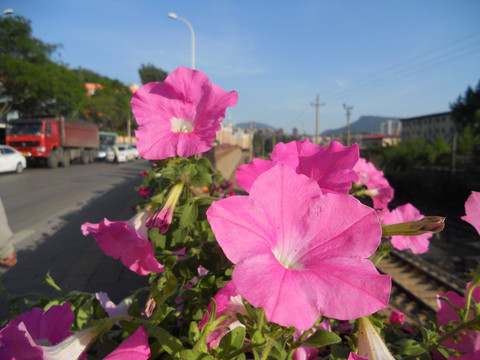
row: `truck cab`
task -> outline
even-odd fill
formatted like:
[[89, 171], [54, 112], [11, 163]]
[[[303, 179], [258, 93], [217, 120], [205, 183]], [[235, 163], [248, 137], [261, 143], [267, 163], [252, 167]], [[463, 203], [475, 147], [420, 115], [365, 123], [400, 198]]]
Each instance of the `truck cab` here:
[[6, 138], [6, 143], [21, 152], [30, 161], [41, 158], [45, 159], [52, 150], [52, 149], [60, 147], [60, 141], [58, 123], [57, 119], [20, 119], [9, 124], [9, 126]]

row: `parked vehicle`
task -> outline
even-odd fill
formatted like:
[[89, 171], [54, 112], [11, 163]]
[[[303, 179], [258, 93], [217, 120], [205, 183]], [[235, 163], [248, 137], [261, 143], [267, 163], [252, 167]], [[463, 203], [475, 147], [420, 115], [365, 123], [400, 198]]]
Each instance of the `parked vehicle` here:
[[26, 158], [23, 154], [11, 147], [6, 145], [0, 145], [0, 172], [13, 172], [20, 173], [26, 168], [27, 164]]
[[28, 162], [39, 162], [46, 165], [51, 168], [56, 168], [59, 164], [66, 167], [70, 165], [71, 161], [78, 160], [84, 164], [95, 161], [96, 151], [99, 146], [99, 136], [98, 127], [94, 124], [85, 121], [65, 119], [63, 116], [50, 116], [30, 116], [21, 118], [10, 122], [7, 130], [6, 143], [21, 152], [27, 158]]
[[129, 146], [131, 150], [134, 155], [134, 159], [139, 159], [140, 157], [138, 150], [136, 146], [136, 144], [130, 144]]
[[117, 158], [116, 162], [120, 163], [124, 163], [128, 162], [129, 158], [128, 150], [123, 146], [117, 146], [115, 152], [115, 148], [114, 146], [107, 148], [107, 153], [106, 158], [107, 162], [115, 162], [115, 155]]
[[96, 160], [100, 160], [101, 161], [106, 160], [107, 153], [108, 147], [107, 145], [100, 145], [96, 153]]

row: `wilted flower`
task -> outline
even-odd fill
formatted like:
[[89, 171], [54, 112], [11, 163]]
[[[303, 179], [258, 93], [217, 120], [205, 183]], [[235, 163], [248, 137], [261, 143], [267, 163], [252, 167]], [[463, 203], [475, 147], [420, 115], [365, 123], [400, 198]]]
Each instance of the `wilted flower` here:
[[280, 143], [275, 146], [272, 153], [270, 161], [258, 159], [254, 159], [248, 164], [240, 166], [236, 173], [237, 184], [249, 192], [253, 183], [259, 175], [278, 164], [285, 164], [292, 168], [299, 174], [303, 174], [315, 180], [324, 192], [331, 192], [347, 194], [351, 187], [351, 183], [357, 181], [358, 177], [352, 169], [358, 159], [359, 155], [358, 145], [354, 144], [348, 147], [342, 145], [338, 142], [332, 141], [327, 148], [313, 144], [307, 140], [302, 141], [293, 141], [286, 144]]
[[159, 160], [175, 156], [187, 157], [195, 154], [204, 152], [212, 148], [212, 143], [216, 138], [216, 132], [221, 129], [220, 124], [224, 117], [227, 107], [236, 105], [238, 96], [235, 91], [226, 92], [211, 82], [205, 74], [199, 71], [183, 67], [179, 67], [169, 75], [164, 82], [152, 82], [143, 86], [135, 92], [131, 101], [133, 113], [139, 126], [136, 132], [138, 152], [144, 159]]
[[379, 274], [374, 265], [367, 258], [375, 252], [381, 240], [381, 228], [374, 210], [362, 204], [352, 196], [332, 193], [323, 194], [316, 182], [304, 175], [299, 175], [288, 165], [277, 165], [258, 177], [251, 187], [249, 196], [236, 196], [214, 202], [207, 212], [208, 219], [218, 242], [228, 259], [234, 263], [233, 280], [240, 294], [255, 307], [263, 307], [268, 320], [284, 326], [293, 326], [302, 331], [312, 327], [320, 315], [341, 320], [354, 319], [374, 312], [387, 306], [391, 285], [390, 277]]
[[[394, 247], [399, 250], [404, 250], [409, 249], [416, 254], [421, 254], [427, 252], [429, 247], [429, 238], [433, 235], [430, 231], [437, 227], [431, 227], [431, 223], [418, 226], [418, 235], [395, 235], [391, 237], [391, 242]], [[425, 217], [412, 204], [408, 203], [398, 207], [390, 212], [386, 208], [380, 215], [383, 224], [388, 224], [386, 225], [401, 223], [411, 222], [423, 219]], [[407, 230], [407, 224], [403, 224], [406, 231], [411, 228], [411, 234], [416, 229], [415, 225], [421, 225], [418, 223], [413, 223]], [[440, 226], [443, 230], [444, 222], [442, 219]]]
[[368, 318], [363, 317], [359, 319], [358, 336], [358, 356], [371, 360], [395, 360], [391, 354], [380, 336], [373, 326]]
[[116, 259], [120, 259], [123, 264], [133, 271], [140, 275], [145, 275], [154, 272], [163, 272], [163, 266], [154, 258], [153, 243], [148, 240], [148, 232], [145, 223], [150, 214], [145, 209], [138, 212], [135, 216], [126, 222], [122, 221], [111, 222], [105, 218], [100, 224], [85, 223], [80, 227], [84, 236], [92, 235], [97, 243], [106, 255], [110, 256]]
[[470, 195], [465, 204], [465, 209], [466, 215], [460, 218], [469, 223], [474, 227], [480, 235], [480, 192], [472, 191], [471, 195]]
[[364, 193], [372, 198], [374, 208], [380, 210], [388, 207], [388, 203], [394, 198], [394, 191], [387, 180], [384, 176], [383, 171], [377, 170], [374, 165], [363, 158], [359, 158], [358, 161], [354, 167], [354, 171], [359, 175], [359, 183], [364, 185], [368, 188]]

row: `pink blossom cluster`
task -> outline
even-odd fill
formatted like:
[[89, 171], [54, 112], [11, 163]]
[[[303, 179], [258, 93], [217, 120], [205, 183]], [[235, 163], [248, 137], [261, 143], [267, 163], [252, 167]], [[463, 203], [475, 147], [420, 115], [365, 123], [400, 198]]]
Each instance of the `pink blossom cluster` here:
[[[71, 308], [72, 304], [65, 303], [61, 305], [54, 305], [44, 312], [41, 308], [36, 308], [13, 319], [0, 331], [0, 359], [10, 360], [37, 359], [69, 359], [86, 358], [85, 352], [89, 344], [99, 335], [99, 331], [93, 327], [74, 333], [70, 332], [74, 319], [74, 314]], [[139, 327], [132, 335], [118, 347], [103, 359], [109, 360], [132, 359], [145, 360], [149, 358], [151, 353], [148, 344], [148, 335], [143, 327]]]
[[[306, 330], [312, 327], [320, 315], [341, 320], [353, 319], [373, 313], [387, 305], [390, 292], [390, 277], [379, 274], [375, 267], [368, 259], [376, 250], [380, 242], [382, 231], [375, 211], [348, 194], [345, 177], [349, 186], [358, 177], [352, 169], [358, 159], [358, 146], [346, 147], [333, 142], [327, 150], [305, 141], [277, 145], [270, 161], [255, 160], [237, 170], [237, 182], [249, 192], [249, 196], [235, 196], [215, 202], [207, 212], [207, 217], [218, 241], [228, 259], [234, 264], [233, 283], [243, 298], [256, 307], [264, 308], [267, 319], [283, 326], [293, 326], [300, 330]], [[258, 282], [262, 283], [261, 287], [251, 285]]]

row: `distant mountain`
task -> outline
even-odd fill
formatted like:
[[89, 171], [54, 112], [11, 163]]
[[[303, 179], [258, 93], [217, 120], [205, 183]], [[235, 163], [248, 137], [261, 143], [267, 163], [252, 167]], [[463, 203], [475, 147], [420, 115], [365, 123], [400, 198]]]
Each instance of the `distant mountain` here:
[[[265, 129], [265, 128], [269, 129], [276, 130], [275, 128], [267, 124], [258, 122], [252, 122], [252, 127], [255, 129]], [[244, 123], [240, 123], [235, 125], [236, 127], [243, 128], [248, 128], [250, 127], [250, 123], [248, 122]]]
[[[350, 124], [350, 130], [352, 134], [357, 134], [361, 133], [364, 134], [380, 134], [380, 124], [389, 120], [398, 120], [399, 118], [390, 117], [370, 116], [361, 116], [358, 120]], [[339, 135], [346, 132], [346, 126], [336, 129], [327, 130], [321, 133], [322, 137], [323, 136]]]

